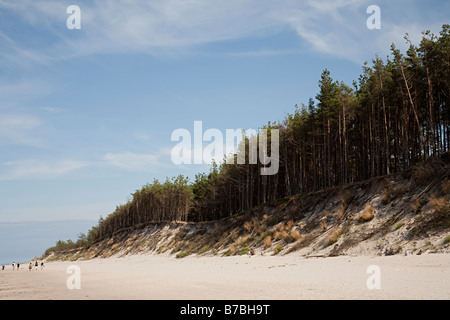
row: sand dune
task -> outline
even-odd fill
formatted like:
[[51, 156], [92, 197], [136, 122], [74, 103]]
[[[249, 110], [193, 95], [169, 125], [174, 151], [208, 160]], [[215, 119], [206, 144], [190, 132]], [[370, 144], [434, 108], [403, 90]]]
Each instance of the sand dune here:
[[[356, 257], [344, 256], [329, 258], [306, 258], [294, 255], [278, 256], [188, 257], [181, 259], [158, 255], [137, 255], [120, 258], [97, 259], [85, 261], [47, 263], [44, 270], [28, 271], [27, 265], [23, 265], [20, 271], [13, 271], [9, 265], [6, 270], [0, 272], [0, 299], [178, 299], [289, 299], [450, 299], [450, 254], [426, 254], [418, 256], [394, 256], [374, 257], [360, 256]], [[79, 269], [79, 273], [67, 273], [68, 267], [76, 265]], [[378, 273], [367, 267], [374, 265], [379, 268], [379, 278], [374, 278]], [[68, 289], [68, 281], [69, 287], [79, 283], [80, 288]], [[371, 287], [379, 284], [379, 288], [368, 289], [368, 281]]]

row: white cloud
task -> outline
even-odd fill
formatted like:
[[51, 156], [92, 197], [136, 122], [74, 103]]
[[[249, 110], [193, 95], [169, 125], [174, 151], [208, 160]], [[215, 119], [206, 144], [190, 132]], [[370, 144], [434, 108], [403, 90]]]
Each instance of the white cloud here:
[[256, 51], [236, 52], [229, 53], [228, 55], [236, 57], [264, 57], [282, 55], [289, 55], [302, 53], [298, 50], [279, 50], [261, 49], [263, 50]]
[[369, 34], [366, 25], [366, 20], [369, 16], [365, 13], [368, 5], [369, 1], [340, 0], [342, 1], [308, 1], [289, 13], [285, 13], [278, 18], [291, 26], [304, 41], [308, 44], [312, 51], [350, 60], [359, 63], [367, 53], [367, 46], [372, 42], [371, 37], [375, 33]]
[[34, 145], [39, 143], [39, 141], [36, 137], [34, 130], [42, 125], [43, 123], [41, 120], [33, 116], [24, 114], [0, 114], [0, 144], [11, 144]]
[[140, 154], [129, 152], [125, 152], [121, 153], [109, 153], [104, 155], [103, 159], [105, 163], [119, 168], [131, 171], [146, 172], [154, 172], [156, 168], [160, 168], [162, 164], [161, 164], [159, 160], [159, 156], [150, 154]]
[[273, 6], [268, 1], [258, 1], [258, 5], [253, 1], [232, 0], [228, 1], [182, 0], [168, 0], [159, 2], [139, 1], [123, 1], [107, 1], [97, 2], [95, 7], [89, 9], [86, 29], [93, 25], [96, 36], [104, 39], [102, 45], [113, 47], [128, 47], [136, 49], [147, 49], [155, 47], [161, 47], [186, 46], [236, 38], [251, 35], [260, 30], [271, 26], [276, 23], [266, 15], [266, 9]]
[[11, 81], [11, 79], [6, 80], [0, 79], [0, 109], [4, 109], [8, 107], [15, 106], [27, 101], [53, 93], [56, 89], [56, 87], [49, 83], [40, 79], [27, 79], [29, 78], [18, 81]]
[[32, 159], [21, 160], [5, 162], [2, 166], [5, 169], [3, 173], [0, 173], [0, 180], [12, 180], [35, 179], [53, 179], [64, 175], [75, 170], [85, 167], [87, 163], [78, 161], [70, 160], [47, 161]]
[[[278, 24], [269, 14], [273, 8], [273, 1], [252, 1], [232, 0], [228, 1], [188, 0], [143, 1], [135, 0], [94, 1], [78, 3], [81, 9], [81, 30], [67, 32], [65, 22], [68, 17], [64, 4], [41, 0], [39, 1], [22, 1], [18, 2], [0, 1], [0, 8], [13, 11], [21, 17], [23, 21], [36, 28], [45, 29], [52, 35], [49, 45], [44, 45], [33, 55], [35, 59], [67, 58], [98, 53], [131, 52], [142, 52], [155, 53], [160, 49], [182, 47], [244, 37], [255, 34]], [[8, 40], [9, 45], [14, 53], [26, 56], [25, 44], [19, 47], [13, 35], [4, 35]], [[10, 59], [15, 55], [9, 55]]]
[[40, 180], [55, 179], [60, 178], [81, 169], [100, 169], [111, 168], [135, 172], [149, 173], [153, 173], [166, 166], [160, 159], [160, 155], [144, 154], [140, 154], [129, 152], [123, 152], [119, 153], [108, 153], [104, 155], [99, 159], [76, 160], [72, 159], [30, 159], [7, 161], [0, 164], [0, 181], [9, 180], [23, 180], [27, 179]]
[[[18, 56], [35, 61], [46, 61], [100, 53], [140, 52], [156, 54], [180, 51], [192, 46], [253, 36], [262, 37], [291, 28], [313, 51], [350, 60], [359, 63], [372, 57], [375, 51], [380, 50], [381, 45], [387, 53], [391, 42], [398, 41], [398, 31], [402, 31], [412, 26], [413, 32], [426, 30], [430, 21], [422, 21], [419, 16], [412, 23], [398, 20], [390, 22], [386, 10], [397, 11], [402, 14], [418, 4], [407, 4], [403, 1], [394, 4], [384, 1], [377, 3], [381, 8], [382, 25], [381, 30], [368, 30], [366, 26], [367, 14], [366, 9], [372, 2], [368, 0], [307, 1], [237, 0], [220, 1], [204, 0], [166, 0], [162, 1], [126, 0], [82, 1], [78, 4], [81, 9], [81, 30], [67, 31], [65, 21], [68, 17], [65, 4], [52, 1], [37, 0], [33, 1], [0, 1], [0, 8], [11, 10], [17, 14], [27, 23], [36, 28], [46, 28], [51, 36], [49, 42], [36, 49], [26, 49], [26, 44], [17, 45], [14, 35], [3, 35], [6, 41], [0, 48], [0, 56], [9, 44], [15, 54], [8, 53], [10, 59]], [[276, 48], [266, 48], [259, 54], [292, 53], [292, 48], [284, 48], [278, 52]], [[431, 23], [442, 24], [438, 20]]]
[[64, 112], [64, 109], [60, 108], [51, 107], [45, 106], [41, 107], [38, 109], [45, 112], [45, 113], [52, 114], [60, 114]]
[[144, 142], [148, 141], [152, 138], [151, 135], [150, 135], [144, 131], [140, 130], [136, 130], [135, 132], [131, 134], [132, 137], [138, 141]]

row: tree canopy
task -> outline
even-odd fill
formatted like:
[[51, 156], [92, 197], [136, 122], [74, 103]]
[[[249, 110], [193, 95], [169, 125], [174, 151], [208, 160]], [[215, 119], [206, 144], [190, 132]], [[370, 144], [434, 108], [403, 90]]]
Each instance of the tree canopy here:
[[[319, 81], [319, 91], [314, 100], [310, 99], [307, 105], [296, 106], [295, 110], [279, 123], [269, 123], [264, 128], [268, 130], [270, 141], [270, 130], [279, 129], [279, 152], [280, 166], [277, 174], [264, 176], [259, 173], [264, 164], [249, 164], [247, 151], [245, 164], [214, 164], [209, 173], [198, 173], [192, 183], [181, 175], [161, 183], [157, 180], [135, 191], [128, 202], [117, 207], [115, 211], [103, 219], [89, 231], [86, 242], [93, 242], [102, 237], [124, 228], [155, 221], [209, 221], [240, 213], [266, 202], [293, 195], [364, 180], [377, 176], [399, 172], [419, 162], [448, 151], [450, 146], [450, 97], [450, 25], [444, 25], [439, 35], [425, 31], [419, 46], [413, 45], [407, 36], [408, 49], [404, 55], [392, 43], [391, 54], [384, 60], [378, 57], [372, 60], [372, 64], [365, 63], [359, 78], [350, 85], [334, 80], [328, 70], [324, 70]], [[249, 141], [247, 137], [240, 148], [248, 147]]]

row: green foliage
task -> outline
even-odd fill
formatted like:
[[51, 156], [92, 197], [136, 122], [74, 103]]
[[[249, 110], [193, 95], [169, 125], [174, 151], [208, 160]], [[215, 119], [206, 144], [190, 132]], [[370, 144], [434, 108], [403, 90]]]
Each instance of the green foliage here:
[[179, 253], [176, 255], [176, 258], [183, 258], [189, 255], [190, 253], [187, 251], [183, 251]]
[[279, 254], [283, 249], [283, 246], [279, 245], [274, 249], [273, 254], [275, 255]]
[[443, 241], [443, 244], [447, 244], [450, 243], [450, 235], [449, 235], [445, 237]]
[[404, 226], [404, 224], [405, 223], [401, 222], [399, 223], [395, 226], [395, 230], [397, 230]]
[[242, 249], [241, 250], [239, 253], [240, 255], [244, 255], [249, 253], [250, 251], [250, 249], [246, 247]]
[[91, 229], [87, 237], [88, 242], [91, 243], [102, 237], [113, 233], [118, 230], [135, 226], [141, 224], [160, 221], [187, 221], [187, 216], [192, 204], [193, 194], [191, 188], [188, 183], [188, 179], [181, 175], [161, 183], [155, 179], [153, 183], [144, 185], [141, 189], [134, 192], [127, 203], [116, 207], [116, 210], [104, 219], [101, 217], [97, 226]]
[[70, 239], [66, 241], [60, 240], [56, 242], [55, 246], [48, 248], [45, 252], [44, 256], [48, 256], [52, 253], [55, 253], [66, 252], [70, 250], [76, 249], [80, 249], [86, 247], [88, 244], [88, 238], [84, 233], [80, 233], [76, 242], [74, 242]]

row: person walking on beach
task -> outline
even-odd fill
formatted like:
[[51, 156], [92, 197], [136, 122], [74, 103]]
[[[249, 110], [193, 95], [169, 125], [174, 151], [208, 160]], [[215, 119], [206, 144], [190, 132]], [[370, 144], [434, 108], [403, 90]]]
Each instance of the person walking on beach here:
[[19, 270], [20, 264], [21, 263], [17, 263], [17, 270]]
[[29, 271], [32, 271], [32, 264], [30, 261], [29, 266]]
[[36, 261], [35, 264], [35, 269], [37, 272], [38, 266], [38, 261]]
[[41, 265], [41, 270], [43, 270], [44, 266], [44, 262], [42, 260]]
[[15, 270], [15, 262], [13, 262], [12, 265], [13, 270]]

